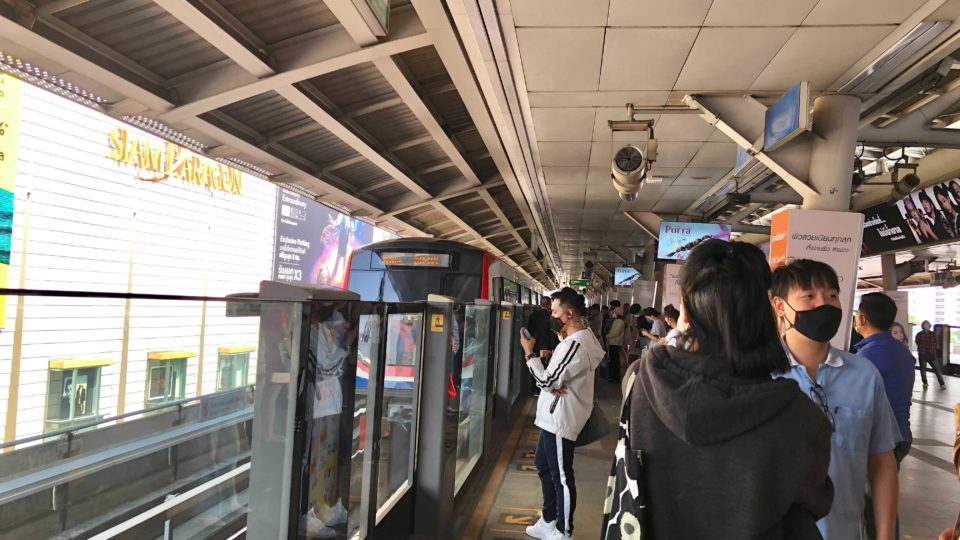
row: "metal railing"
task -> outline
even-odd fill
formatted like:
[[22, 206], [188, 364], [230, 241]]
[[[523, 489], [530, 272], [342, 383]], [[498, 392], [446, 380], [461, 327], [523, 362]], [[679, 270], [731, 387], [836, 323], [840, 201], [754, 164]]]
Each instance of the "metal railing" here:
[[52, 439], [61, 435], [67, 435], [67, 440], [71, 440], [75, 433], [96, 426], [136, 416], [176, 407], [178, 411], [178, 418], [182, 416], [183, 406], [187, 404], [236, 392], [243, 388], [252, 395], [255, 391], [255, 385], [245, 386], [178, 400], [147, 408], [74, 425], [68, 428], [64, 428], [14, 440], [0, 444], [0, 451], [4, 451], [5, 449], [26, 444], [40, 440]]

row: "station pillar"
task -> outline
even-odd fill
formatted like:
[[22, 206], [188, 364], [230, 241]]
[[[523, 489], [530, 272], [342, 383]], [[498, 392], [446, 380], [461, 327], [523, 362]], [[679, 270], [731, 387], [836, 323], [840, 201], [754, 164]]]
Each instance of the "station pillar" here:
[[805, 195], [801, 210], [791, 210], [774, 215], [771, 226], [770, 263], [775, 268], [788, 259], [812, 259], [828, 264], [836, 271], [840, 285], [840, 298], [844, 316], [840, 330], [831, 342], [837, 349], [846, 350], [849, 341], [862, 238], [864, 218], [862, 214], [851, 212], [852, 175], [860, 112], [860, 99], [854, 96], [842, 95], [824, 95], [814, 101], [813, 124], [815, 132], [812, 138], [808, 183], [816, 193]]
[[656, 280], [656, 266], [657, 252], [656, 243], [654, 242], [646, 246], [643, 251], [643, 256], [641, 270], [642, 279], [650, 281]]
[[849, 211], [851, 199], [853, 161], [858, 134], [861, 101], [859, 97], [848, 95], [824, 95], [814, 100], [813, 123], [815, 133], [811, 149], [809, 176], [809, 185], [820, 194], [804, 197], [803, 209], [814, 210]]
[[882, 277], [883, 291], [898, 291], [898, 282], [896, 268], [896, 255], [892, 253], [881, 255]]

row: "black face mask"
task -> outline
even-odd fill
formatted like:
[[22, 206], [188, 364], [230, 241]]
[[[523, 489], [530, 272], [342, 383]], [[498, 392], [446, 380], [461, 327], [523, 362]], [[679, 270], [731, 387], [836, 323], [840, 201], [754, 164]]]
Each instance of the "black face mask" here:
[[816, 308], [803, 311], [795, 310], [795, 319], [791, 326], [804, 336], [816, 342], [825, 343], [830, 341], [837, 333], [842, 322], [843, 316], [842, 309], [828, 304], [824, 304]]

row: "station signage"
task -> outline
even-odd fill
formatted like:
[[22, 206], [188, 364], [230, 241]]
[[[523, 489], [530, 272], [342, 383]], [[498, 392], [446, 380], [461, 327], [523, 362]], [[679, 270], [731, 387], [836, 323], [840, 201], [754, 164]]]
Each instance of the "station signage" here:
[[587, 287], [591, 285], [591, 281], [586, 279], [573, 279], [569, 281], [569, 286], [574, 287]]
[[941, 243], [960, 239], [960, 179], [953, 179], [919, 190], [893, 205], [884, 203], [862, 211], [864, 217], [863, 256], [873, 255], [891, 251]]
[[108, 158], [120, 164], [134, 167], [138, 179], [149, 182], [161, 182], [171, 178], [178, 178], [186, 183], [232, 194], [240, 195], [242, 184], [242, 172], [236, 169], [201, 156], [187, 149], [169, 142], [164, 142], [132, 133], [126, 129], [118, 127], [111, 131], [108, 138], [109, 151]]
[[764, 151], [772, 151], [785, 144], [800, 134], [810, 129], [810, 121], [811, 115], [809, 82], [801, 82], [792, 87], [776, 102], [766, 110], [764, 122], [764, 136], [763, 147]]

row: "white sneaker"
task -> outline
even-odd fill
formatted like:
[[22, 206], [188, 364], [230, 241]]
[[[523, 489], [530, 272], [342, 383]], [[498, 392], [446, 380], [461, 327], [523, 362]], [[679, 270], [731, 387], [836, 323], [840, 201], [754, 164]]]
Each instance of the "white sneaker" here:
[[330, 526], [336, 526], [346, 523], [348, 518], [348, 513], [339, 500], [334, 507], [326, 507], [324, 504], [321, 508], [321, 518], [323, 522]]
[[553, 535], [550, 540], [572, 540], [573, 537], [572, 534], [562, 533], [558, 530], [554, 529]]
[[526, 533], [528, 536], [542, 540], [553, 540], [559, 532], [556, 527], [556, 521], [548, 522], [544, 521], [543, 517], [541, 516], [535, 525], [526, 527]]
[[326, 526], [316, 515], [315, 510], [312, 508], [304, 515], [302, 519], [305, 523], [305, 527], [308, 537], [313, 538], [331, 538], [336, 536], [336, 531]]

